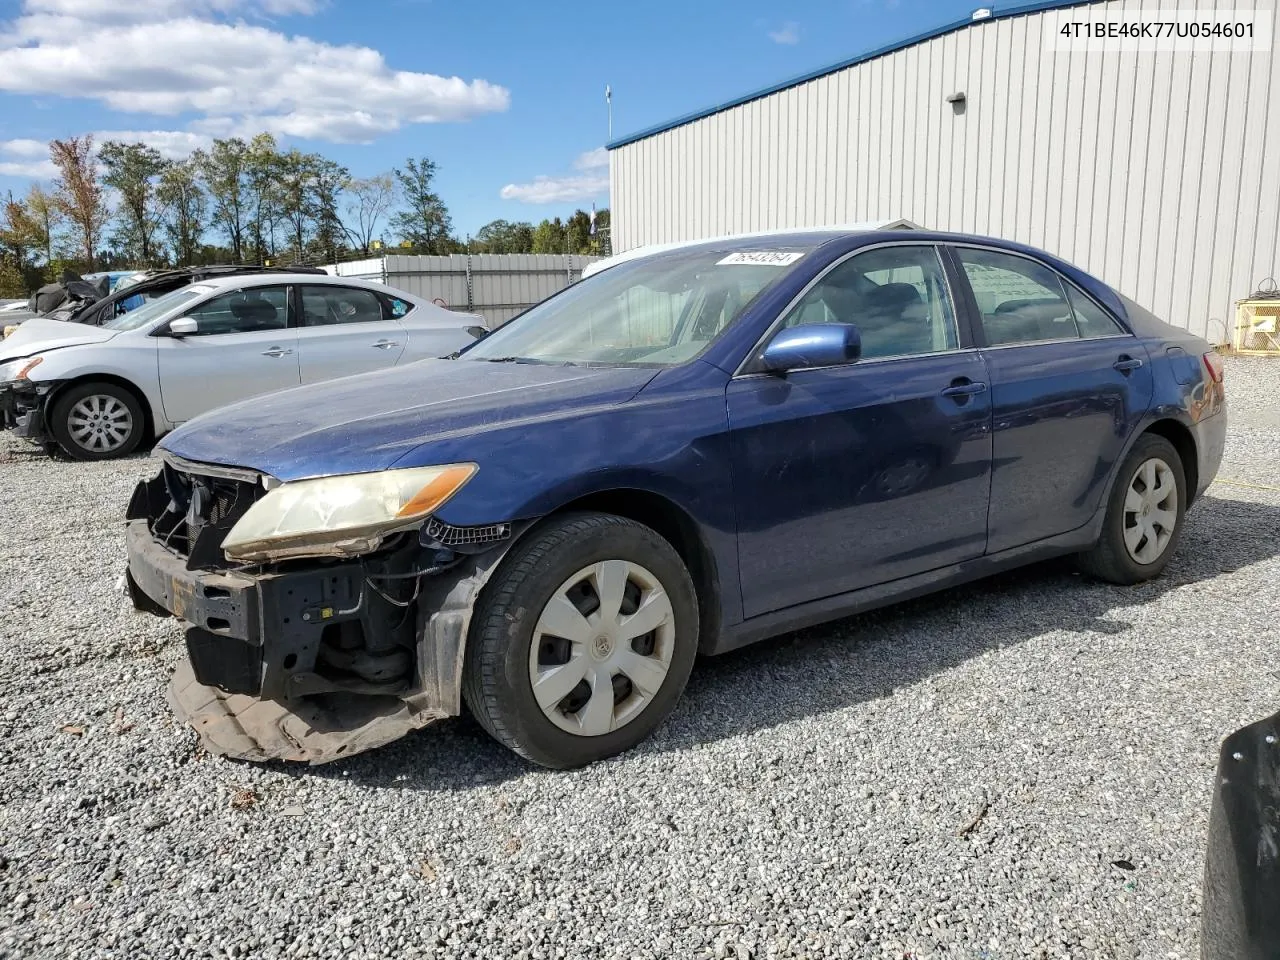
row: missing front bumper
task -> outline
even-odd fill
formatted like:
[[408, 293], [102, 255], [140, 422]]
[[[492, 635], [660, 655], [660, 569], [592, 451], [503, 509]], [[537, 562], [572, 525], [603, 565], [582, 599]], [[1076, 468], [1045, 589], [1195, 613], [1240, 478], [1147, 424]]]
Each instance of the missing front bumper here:
[[[248, 760], [285, 760], [322, 763], [378, 747], [461, 710], [461, 681], [465, 640], [475, 599], [507, 546], [461, 559], [448, 574], [420, 578], [411, 607], [388, 604], [380, 592], [368, 588], [372, 560], [354, 560], [255, 576], [236, 571], [197, 571], [153, 538], [145, 520], [133, 520], [126, 529], [129, 563], [126, 580], [135, 608], [160, 615], [174, 615], [185, 623], [188, 657], [173, 676], [167, 697], [175, 712], [198, 732], [203, 747], [211, 753]], [[409, 666], [404, 676], [385, 682], [349, 675], [338, 681], [319, 656], [328, 631], [356, 623], [371, 644], [374, 667], [395, 655]]]

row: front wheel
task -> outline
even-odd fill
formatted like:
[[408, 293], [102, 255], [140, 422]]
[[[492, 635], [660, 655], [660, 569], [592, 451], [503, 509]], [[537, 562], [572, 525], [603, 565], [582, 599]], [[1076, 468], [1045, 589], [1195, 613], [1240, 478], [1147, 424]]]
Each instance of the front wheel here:
[[1109, 498], [1107, 513], [1099, 543], [1080, 557], [1080, 565], [1085, 571], [1110, 582], [1125, 585], [1140, 583], [1158, 576], [1171, 560], [1181, 534], [1187, 499], [1184, 467], [1178, 452], [1167, 439], [1148, 433], [1139, 438], [1121, 466]]
[[145, 419], [141, 403], [131, 391], [113, 383], [93, 382], [73, 386], [55, 399], [50, 412], [49, 428], [59, 446], [66, 455], [76, 460], [102, 460], [125, 456], [135, 451], [142, 442], [146, 429]]
[[511, 551], [482, 593], [474, 614], [466, 651], [463, 694], [470, 711], [492, 736], [529, 760], [553, 768], [575, 767], [625, 751], [649, 735], [670, 713], [688, 681], [698, 643], [698, 604], [690, 576], [675, 549], [652, 529], [619, 516], [582, 513], [553, 519]]

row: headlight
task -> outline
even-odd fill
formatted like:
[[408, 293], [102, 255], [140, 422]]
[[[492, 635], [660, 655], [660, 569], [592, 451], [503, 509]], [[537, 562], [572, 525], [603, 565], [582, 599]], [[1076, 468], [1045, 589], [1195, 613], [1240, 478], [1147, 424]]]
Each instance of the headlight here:
[[37, 356], [23, 358], [0, 364], [0, 383], [13, 382], [26, 379], [29, 372], [43, 361], [43, 357]]
[[415, 525], [450, 499], [476, 472], [477, 465], [468, 463], [346, 475], [285, 483], [271, 490], [245, 513], [221, 544], [228, 559], [245, 561], [272, 560], [302, 556], [348, 556], [374, 551], [387, 534]]

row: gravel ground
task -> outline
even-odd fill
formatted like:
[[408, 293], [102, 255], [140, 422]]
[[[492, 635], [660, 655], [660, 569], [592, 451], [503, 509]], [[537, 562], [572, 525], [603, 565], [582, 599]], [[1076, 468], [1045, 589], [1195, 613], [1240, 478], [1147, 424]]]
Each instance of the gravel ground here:
[[203, 756], [166, 710], [162, 687], [184, 651], [174, 624], [133, 613], [113, 591], [123, 551], [120, 516], [132, 485], [155, 467], [143, 458], [107, 466], [47, 462], [6, 438], [0, 446], [0, 690], [0, 957], [976, 957], [1195, 957], [1205, 822], [1220, 737], [1278, 709], [1276, 585], [1280, 577], [1280, 419], [1280, 362], [1229, 361], [1232, 431], [1221, 480], [1189, 516], [1181, 553], [1161, 581], [1131, 590], [1087, 583], [1062, 564], [1048, 564], [701, 663], [674, 718], [630, 755], [567, 774], [532, 769], [485, 737], [470, 720], [447, 722], [368, 755], [314, 770], [254, 766]]

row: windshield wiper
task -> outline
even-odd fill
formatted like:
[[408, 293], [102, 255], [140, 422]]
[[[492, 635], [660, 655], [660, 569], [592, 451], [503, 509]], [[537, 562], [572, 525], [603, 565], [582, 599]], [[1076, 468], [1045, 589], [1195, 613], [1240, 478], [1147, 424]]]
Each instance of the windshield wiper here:
[[505, 357], [493, 357], [479, 358], [491, 363], [512, 363], [531, 362], [526, 358], [515, 356], [509, 356]]

